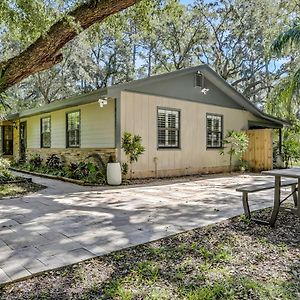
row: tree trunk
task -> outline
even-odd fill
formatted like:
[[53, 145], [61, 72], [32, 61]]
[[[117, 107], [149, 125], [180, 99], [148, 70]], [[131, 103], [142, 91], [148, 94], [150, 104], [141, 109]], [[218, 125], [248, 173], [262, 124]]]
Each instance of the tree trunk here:
[[133, 165], [131, 161], [130, 163], [130, 180], [132, 180], [133, 170]]
[[151, 76], [152, 68], [152, 47], [151, 47], [148, 52], [148, 69], [147, 76], [149, 77]]
[[95, 23], [103, 20], [107, 17], [124, 9], [140, 1], [140, 0], [91, 0], [80, 5], [72, 11], [65, 17], [51, 26], [48, 32], [40, 37], [26, 49], [18, 55], [6, 61], [0, 63], [0, 93], [31, 75], [35, 73], [49, 68], [62, 61], [63, 57], [59, 50], [68, 42], [78, 35], [78, 31], [73, 25], [68, 22], [67, 18], [71, 17], [75, 23], [79, 25], [84, 30], [86, 29]]

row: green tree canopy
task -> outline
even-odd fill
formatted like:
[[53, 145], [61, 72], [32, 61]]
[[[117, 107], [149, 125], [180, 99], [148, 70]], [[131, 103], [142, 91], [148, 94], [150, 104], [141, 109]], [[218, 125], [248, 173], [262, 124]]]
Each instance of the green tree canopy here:
[[300, 39], [300, 17], [297, 17], [289, 28], [279, 34], [278, 36], [273, 42], [271, 46], [271, 52], [275, 54], [280, 58], [290, 56], [292, 57], [293, 68], [287, 73], [285, 77], [279, 80], [273, 92], [273, 96], [268, 103], [267, 109], [278, 116], [286, 118], [292, 121], [299, 119], [300, 113], [299, 107], [300, 103], [300, 57], [299, 53]]
[[63, 46], [74, 38], [79, 32], [88, 28], [96, 22], [101, 21], [109, 16], [126, 8], [138, 2], [140, 0], [124, 0], [120, 1], [114, 0], [65, 1], [37, 0], [28, 1], [24, 0], [5, 0], [1, 2], [0, 11], [0, 19], [2, 30], [1, 36], [4, 41], [11, 43], [12, 52], [14, 56], [10, 57], [10, 55], [0, 62], [0, 93], [29, 76], [43, 70], [48, 69], [57, 63], [62, 61], [63, 57], [60, 51]]

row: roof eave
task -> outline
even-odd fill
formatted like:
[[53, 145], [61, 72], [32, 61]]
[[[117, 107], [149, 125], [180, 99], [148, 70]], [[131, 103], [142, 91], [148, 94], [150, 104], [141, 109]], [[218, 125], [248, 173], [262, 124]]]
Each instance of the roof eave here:
[[[262, 118], [270, 122], [272, 122], [276, 124], [276, 128], [280, 127], [281, 128], [285, 125], [291, 126], [289, 125], [291, 125], [288, 121], [277, 118], [269, 115], [265, 113], [258, 108], [248, 99], [242, 94], [239, 92], [233, 87], [224, 79], [212, 69], [208, 66], [207, 65], [203, 65], [203, 69], [214, 76], [214, 77], [218, 78], [219, 82], [226, 88], [223, 90], [226, 94], [226, 89], [231, 91], [235, 96], [239, 98], [240, 101], [236, 101], [236, 99], [232, 99], [234, 100], [246, 110], [252, 113], [257, 116]], [[243, 101], [244, 105], [241, 103]]]
[[104, 89], [99, 89], [95, 91], [77, 96], [72, 97], [59, 101], [50, 103], [50, 104], [24, 111], [19, 114], [19, 117], [22, 118], [28, 117], [36, 115], [48, 113], [50, 112], [77, 106], [87, 104], [94, 102], [95, 102], [101, 97], [105, 97], [107, 94], [107, 88], [102, 88]]

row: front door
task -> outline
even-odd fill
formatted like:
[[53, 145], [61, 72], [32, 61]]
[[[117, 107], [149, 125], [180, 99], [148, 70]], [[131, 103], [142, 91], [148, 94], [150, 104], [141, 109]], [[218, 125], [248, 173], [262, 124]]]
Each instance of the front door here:
[[27, 140], [26, 126], [26, 122], [21, 122], [20, 125], [20, 160], [24, 161], [26, 160], [26, 156]]

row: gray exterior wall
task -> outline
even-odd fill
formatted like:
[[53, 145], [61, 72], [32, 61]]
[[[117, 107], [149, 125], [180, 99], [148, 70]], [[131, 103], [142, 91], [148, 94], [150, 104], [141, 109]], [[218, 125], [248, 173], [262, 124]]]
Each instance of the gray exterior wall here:
[[[121, 93], [121, 133], [128, 131], [134, 134], [139, 134], [142, 138], [142, 143], [146, 150], [137, 163], [133, 163], [133, 175], [135, 178], [148, 177], [161, 177], [203, 173], [204, 172], [217, 172], [229, 170], [229, 159], [228, 155], [220, 156], [220, 149], [207, 148], [207, 132], [206, 125], [207, 119], [206, 114], [212, 114], [221, 115], [223, 118], [223, 136], [229, 130], [248, 130], [248, 121], [258, 121], [257, 117], [244, 110], [200, 103], [162, 96], [157, 96], [125, 91]], [[180, 111], [180, 129], [179, 138], [180, 140], [178, 148], [158, 148], [157, 125], [157, 109], [160, 107], [178, 110]], [[126, 162], [126, 157], [123, 151], [117, 157], [122, 162]]]
[[206, 104], [215, 105], [223, 107], [239, 109], [244, 109], [230, 98], [216, 86], [212, 82], [205, 78], [205, 88], [209, 89], [209, 92], [205, 95], [201, 92], [201, 88], [194, 87], [194, 73], [190, 73], [177, 77], [149, 83], [141, 86], [133, 86], [127, 89], [129, 91], [138, 92], [150, 95], [163, 96], [173, 98], [193, 101], [202, 103]]

